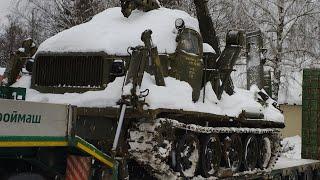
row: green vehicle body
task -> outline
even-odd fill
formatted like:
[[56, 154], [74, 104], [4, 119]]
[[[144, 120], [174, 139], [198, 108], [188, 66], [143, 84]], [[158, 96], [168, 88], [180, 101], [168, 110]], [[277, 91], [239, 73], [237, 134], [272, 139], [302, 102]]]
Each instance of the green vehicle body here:
[[[200, 94], [201, 90], [207, 82], [211, 82], [214, 91], [220, 100], [223, 91], [233, 95], [233, 87], [230, 75], [236, 60], [244, 43], [244, 31], [228, 31], [226, 41], [226, 47], [219, 57], [213, 52], [204, 52], [203, 41], [202, 37], [197, 30], [185, 27], [177, 28], [176, 49], [174, 53], [158, 53], [157, 47], [152, 44], [151, 31], [147, 30], [142, 34], [141, 39], [145, 45], [131, 48], [132, 52], [127, 56], [117, 56], [103, 52], [38, 52], [35, 57], [32, 73], [31, 88], [43, 93], [61, 94], [66, 93], [80, 93], [91, 91], [103, 90], [118, 77], [128, 76], [126, 83], [134, 83], [130, 95], [122, 97], [118, 107], [105, 107], [101, 108], [89, 107], [73, 107], [70, 122], [67, 127], [72, 127], [64, 137], [67, 147], [57, 147], [64, 153], [88, 154], [88, 152], [82, 152], [80, 148], [74, 145], [80, 138], [88, 146], [92, 147], [98, 154], [113, 162], [114, 177], [117, 173], [117, 167], [120, 163], [119, 178], [127, 178], [126, 160], [130, 160], [128, 142], [129, 130], [142, 120], [151, 122], [160, 118], [174, 119], [182, 123], [206, 127], [265, 128], [283, 128], [284, 124], [280, 122], [261, 121], [263, 114], [243, 113], [237, 117], [192, 111], [185, 111], [181, 109], [168, 109], [164, 108], [154, 109], [143, 109], [145, 103], [140, 100], [135, 93], [141, 83], [144, 71], [155, 76], [156, 85], [165, 86], [164, 77], [172, 77], [186, 82], [193, 88], [192, 97], [193, 102], [202, 101]], [[126, 107], [118, 148], [112, 149], [121, 120], [122, 107]], [[53, 169], [52, 173], [59, 173], [63, 175], [65, 168], [59, 169], [59, 165], [52, 168], [43, 169]], [[177, 132], [177, 137], [184, 133], [180, 128]], [[34, 153], [34, 149], [27, 148], [25, 152]], [[45, 148], [47, 154], [57, 151]], [[53, 158], [59, 161], [61, 157], [57, 154]], [[118, 162], [110, 157], [118, 157]], [[21, 147], [14, 149], [18, 152]], [[39, 157], [35, 154], [34, 158]], [[38, 145], [33, 147], [37, 149]], [[41, 110], [44, 112], [49, 110]]]
[[[103, 52], [89, 53], [37, 53], [34, 64], [31, 88], [35, 89], [43, 93], [60, 93], [85, 92], [91, 90], [101, 90], [106, 88], [107, 84], [114, 80], [114, 74], [112, 74], [112, 65], [114, 61], [120, 60], [128, 64], [130, 60], [130, 56], [119, 56], [109, 55]], [[200, 90], [202, 84], [203, 64], [202, 60], [203, 56], [202, 36], [196, 31], [191, 29], [186, 29], [177, 37], [178, 45], [176, 52], [172, 54], [160, 54], [160, 63], [165, 77], [170, 76], [189, 83], [194, 88], [193, 99], [196, 101], [199, 97]], [[187, 42], [192, 44], [188, 45], [192, 49], [186, 49], [187, 45], [185, 45]], [[120, 73], [119, 75], [124, 75], [124, 73]]]

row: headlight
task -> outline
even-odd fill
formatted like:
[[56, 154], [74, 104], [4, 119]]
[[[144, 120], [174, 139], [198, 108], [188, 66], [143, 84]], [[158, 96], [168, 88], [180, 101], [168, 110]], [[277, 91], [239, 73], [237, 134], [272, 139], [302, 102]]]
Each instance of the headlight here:
[[175, 25], [176, 29], [181, 30], [185, 28], [185, 23], [183, 19], [180, 18], [175, 21]]

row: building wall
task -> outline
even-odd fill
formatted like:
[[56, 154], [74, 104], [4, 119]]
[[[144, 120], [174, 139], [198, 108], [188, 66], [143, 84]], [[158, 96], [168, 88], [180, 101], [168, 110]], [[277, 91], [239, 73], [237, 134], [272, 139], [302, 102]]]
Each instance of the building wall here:
[[282, 130], [282, 133], [283, 137], [289, 137], [298, 135], [301, 136], [302, 120], [302, 106], [300, 105], [281, 105], [280, 107], [282, 111], [283, 109], [285, 119], [285, 123], [286, 127]]

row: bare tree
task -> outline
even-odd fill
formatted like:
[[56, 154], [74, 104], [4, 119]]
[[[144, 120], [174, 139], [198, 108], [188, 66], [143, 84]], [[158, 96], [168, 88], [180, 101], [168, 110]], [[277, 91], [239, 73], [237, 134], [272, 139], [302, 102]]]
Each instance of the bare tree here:
[[[315, 15], [319, 13], [319, 8], [315, 2], [306, 0], [271, 0], [267, 1], [261, 0], [243, 0], [241, 3], [242, 8], [255, 27], [260, 29], [263, 33], [264, 37], [267, 41], [268, 46], [270, 50], [269, 51], [267, 62], [269, 66], [271, 66], [273, 70], [273, 95], [275, 99], [278, 99], [279, 88], [280, 86], [283, 67], [283, 63], [292, 58], [293, 53], [299, 54], [301, 55], [299, 50], [294, 47], [290, 44], [290, 40], [293, 36], [295, 28], [304, 23], [302, 20], [305, 18], [311, 18]], [[303, 43], [300, 40], [299, 43]]]
[[36, 0], [29, 0], [29, 9], [32, 9], [33, 12], [36, 11], [38, 15], [47, 26], [46, 30], [51, 32], [56, 33], [82, 23], [88, 21], [96, 14], [104, 10], [106, 6], [106, 1], [102, 0], [54, 0], [50, 1]]
[[22, 41], [27, 37], [26, 33], [23, 29], [18, 19], [12, 18], [13, 17], [8, 17], [9, 22], [7, 26], [5, 26], [4, 31], [5, 32], [1, 35], [0, 36], [0, 65], [1, 67], [5, 67], [9, 59], [11, 54], [17, 49], [20, 47]]

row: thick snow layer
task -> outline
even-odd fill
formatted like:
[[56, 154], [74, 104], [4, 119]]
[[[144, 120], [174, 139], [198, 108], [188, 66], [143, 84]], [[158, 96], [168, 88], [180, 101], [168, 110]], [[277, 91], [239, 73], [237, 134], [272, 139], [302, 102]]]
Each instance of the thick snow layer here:
[[[221, 100], [218, 100], [209, 82], [207, 85], [206, 90], [205, 103], [202, 102], [203, 97], [202, 95], [203, 89], [200, 97], [199, 102], [193, 103], [192, 98], [192, 89], [189, 84], [170, 77], [165, 78], [166, 85], [165, 87], [157, 86], [156, 87], [154, 77], [146, 73], [145, 73], [141, 87], [141, 90], [149, 89], [150, 91], [149, 95], [145, 99], [149, 106], [144, 108], [155, 109], [159, 108], [176, 109], [182, 109], [188, 111], [195, 111], [236, 117], [244, 110], [249, 112], [264, 113], [265, 117], [268, 121], [283, 122], [284, 118], [280, 112], [270, 104], [266, 106], [263, 106], [256, 101], [258, 89], [252, 87], [250, 91], [236, 88], [234, 95], [230, 96], [224, 93]], [[108, 84], [107, 89], [100, 91], [92, 91], [81, 94], [76, 93], [56, 94], [44, 94], [30, 88], [31, 76], [23, 76], [18, 82], [13, 85], [14, 86], [27, 88], [27, 93], [26, 100], [29, 101], [54, 103], [75, 105], [81, 107], [110, 107], [115, 106], [122, 94], [121, 90], [123, 82], [123, 77], [118, 78], [113, 82]], [[130, 91], [131, 86], [124, 87], [124, 94]], [[268, 103], [272, 103], [271, 99]]]
[[302, 149], [301, 142], [301, 137], [299, 136], [293, 136], [295, 137], [290, 137], [283, 139], [281, 143], [282, 145], [282, 154], [281, 156], [286, 158], [295, 159], [301, 159], [301, 147]]
[[91, 91], [84, 93], [80, 94], [76, 93], [54, 94], [43, 94], [35, 90], [30, 89], [31, 81], [31, 76], [24, 76], [14, 84], [11, 86], [18, 87], [23, 87], [27, 88], [27, 92], [26, 99], [27, 101], [42, 102], [52, 103], [65, 104], [70, 104], [75, 105], [81, 107], [109, 107], [116, 106], [117, 101], [121, 98], [121, 84], [123, 83], [123, 79], [119, 78], [115, 80], [115, 82], [109, 84], [105, 90], [99, 91]]
[[185, 21], [186, 27], [190, 27], [198, 31], [199, 31], [198, 21], [183, 11], [164, 8], [153, 10], [148, 12], [144, 12], [137, 10], [133, 11], [129, 18], [125, 18], [121, 12], [121, 8], [119, 7], [108, 9], [101, 13], [93, 17], [91, 21], [74, 27], [60, 33], [50, 38], [40, 45], [38, 52], [104, 52], [110, 55], [128, 55], [127, 51], [128, 47], [134, 47], [138, 45], [144, 45], [140, 38], [142, 33], [147, 29], [151, 29], [153, 31], [152, 38], [154, 44], [158, 46], [159, 53], [173, 53], [176, 48], [176, 42], [175, 40], [177, 35], [175, 27], [175, 20], [181, 18]]

